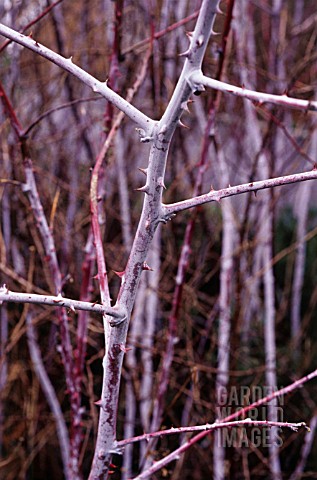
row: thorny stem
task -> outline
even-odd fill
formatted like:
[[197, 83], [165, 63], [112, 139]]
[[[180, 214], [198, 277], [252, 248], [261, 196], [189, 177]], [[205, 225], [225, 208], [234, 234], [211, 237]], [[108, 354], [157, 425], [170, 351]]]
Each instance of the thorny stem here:
[[273, 422], [265, 420], [261, 421], [248, 418], [241, 420], [227, 422], [223, 421], [218, 421], [211, 424], [198, 425], [185, 427], [174, 427], [167, 429], [141, 435], [116, 442], [117, 448], [122, 448], [130, 444], [142, 441], [148, 441], [153, 438], [159, 438], [172, 435], [201, 431], [210, 431], [222, 428], [245, 426], [282, 427], [290, 428], [295, 431], [301, 427], [305, 427], [309, 432], [309, 427], [307, 427], [305, 422], [296, 423], [282, 422]]
[[254, 91], [243, 87], [239, 87], [207, 77], [201, 73], [203, 72], [195, 71], [192, 75], [190, 79], [193, 83], [205, 85], [207, 87], [211, 88], [235, 95], [240, 97], [244, 97], [248, 99], [259, 103], [260, 105], [264, 103], [271, 103], [273, 104], [305, 111], [317, 111], [317, 102], [313, 101], [298, 99], [289, 97], [286, 95], [277, 95]]
[[[66, 59], [44, 47], [30, 37], [26, 37], [0, 24], [0, 33], [41, 55], [74, 75], [89, 86], [96, 92], [101, 94], [141, 127], [141, 141], [152, 142], [146, 183], [142, 190], [145, 196], [142, 212], [137, 232], [126, 267], [116, 305], [127, 317], [127, 321], [119, 323], [114, 321], [115, 327], [110, 332], [104, 364], [106, 382], [102, 393], [100, 424], [95, 459], [89, 479], [106, 479], [112, 453], [116, 451], [115, 431], [119, 386], [129, 318], [133, 307], [141, 274], [157, 225], [170, 219], [172, 215], [179, 211], [236, 194], [317, 178], [317, 171], [292, 175], [228, 188], [169, 205], [162, 205], [162, 192], [166, 163], [170, 142], [187, 101], [191, 93], [203, 91], [203, 85], [263, 102], [270, 101], [274, 103], [295, 108], [316, 110], [316, 102], [310, 102], [254, 92], [214, 81], [201, 74], [201, 66], [219, 2], [218, 0], [204, 0], [201, 9], [189, 49], [184, 53], [185, 65], [170, 102], [160, 122], [155, 122], [135, 108], [102, 83], [72, 63], [72, 59]], [[210, 432], [203, 432], [176, 451], [177, 455]], [[317, 371], [294, 383], [295, 387], [279, 391], [285, 393], [317, 375]], [[270, 399], [267, 397], [243, 410], [244, 412]], [[151, 473], [157, 471], [163, 463], [157, 462]], [[93, 193], [97, 202], [97, 189], [95, 183]], [[60, 287], [62, 281], [55, 281], [55, 286]], [[165, 464], [170, 461], [169, 456], [164, 459]], [[67, 358], [70, 368], [72, 358]], [[142, 475], [137, 478], [148, 478]], [[52, 276], [56, 279], [57, 272]], [[62, 289], [57, 288], [57, 294]], [[241, 411], [234, 415], [240, 415]]]
[[[87, 342], [87, 334], [89, 318], [88, 311], [86, 310], [80, 310], [78, 314], [76, 338], [76, 349], [74, 352], [75, 374], [76, 387], [79, 392], [81, 390], [84, 370]], [[95, 250], [93, 244], [92, 230], [90, 229], [85, 249], [85, 257], [82, 266], [82, 275], [80, 293], [80, 300], [84, 302], [89, 302], [91, 295], [91, 290], [93, 279], [93, 270], [95, 263]]]
[[[317, 377], [317, 368], [316, 370], [296, 381], [290, 385], [274, 392], [271, 394], [249, 405], [222, 419], [221, 422], [230, 422], [241, 416], [246, 414], [249, 411], [271, 401], [276, 398], [285, 395], [298, 388], [305, 383], [313, 378]], [[137, 476], [134, 480], [143, 480], [151, 477], [155, 473], [173, 461], [179, 458], [179, 455], [183, 453], [196, 443], [211, 433], [208, 430], [207, 431], [203, 431], [189, 440], [180, 447], [162, 459], [154, 463], [148, 470]]]
[[4, 302], [23, 303], [47, 305], [61, 308], [65, 307], [70, 309], [71, 311], [75, 312], [76, 310], [94, 312], [101, 314], [106, 314], [119, 320], [123, 319], [121, 314], [114, 308], [105, 306], [97, 303], [93, 303], [85, 301], [80, 301], [67, 298], [60, 295], [57, 296], [41, 295], [30, 293], [21, 293], [8, 290], [5, 285], [0, 288], [0, 303]]
[[163, 217], [167, 220], [176, 213], [196, 206], [215, 201], [218, 202], [223, 198], [229, 197], [248, 192], [256, 192], [264, 189], [311, 180], [317, 180], [317, 169], [313, 169], [312, 171], [305, 172], [258, 181], [253, 182], [232, 187], [225, 188], [218, 190], [212, 190], [208, 193], [182, 201], [173, 204], [163, 205], [162, 210]]
[[[158, 429], [161, 419], [164, 407], [164, 399], [168, 385], [168, 377], [174, 354], [175, 337], [177, 336], [177, 322], [182, 298], [184, 281], [189, 262], [191, 251], [190, 247], [196, 219], [196, 211], [194, 211], [186, 227], [183, 243], [179, 260], [175, 282], [176, 286], [173, 294], [172, 307], [168, 321], [168, 332], [166, 349], [164, 353], [160, 374], [160, 378], [158, 382], [158, 392], [154, 402], [151, 429], [152, 432]], [[210, 142], [210, 130], [214, 120], [211, 109], [210, 114], [205, 128], [204, 137], [201, 155], [198, 161], [198, 170], [193, 193], [194, 198], [201, 193], [204, 173], [207, 165], [208, 157], [208, 149]], [[147, 448], [147, 451], [154, 450], [155, 446], [154, 443], [150, 443]]]
[[90, 196], [91, 216], [92, 228], [96, 253], [98, 276], [101, 299], [101, 303], [106, 306], [110, 306], [110, 296], [107, 278], [107, 273], [100, 228], [98, 216], [98, 179], [100, 170], [107, 150], [108, 150], [110, 143], [107, 138], [97, 158], [97, 160], [93, 169], [90, 188]]
[[[109, 306], [111, 302], [107, 278], [106, 265], [99, 222], [98, 207], [98, 184], [103, 162], [109, 149], [114, 136], [123, 119], [123, 115], [121, 111], [118, 118], [114, 124], [112, 129], [110, 129], [113, 119], [113, 111], [112, 104], [108, 102], [105, 123], [106, 139], [99, 153], [93, 169], [90, 187], [90, 201], [91, 209], [92, 229], [94, 238], [96, 254], [98, 274], [100, 292], [102, 304]], [[119, 52], [119, 43], [118, 28], [115, 29], [114, 42], [110, 63], [110, 71], [109, 82], [115, 90], [118, 74], [118, 66], [117, 55]], [[122, 19], [120, 14], [122, 6], [117, 1], [115, 7], [116, 15], [116, 28]], [[105, 324], [105, 330], [108, 331], [108, 326]]]
[[[109, 319], [105, 318], [103, 322], [109, 322], [113, 325], [119, 325], [109, 333], [107, 324], [105, 327], [105, 333], [106, 349], [103, 363], [104, 373], [103, 387], [101, 397], [101, 407], [98, 432], [97, 441], [91, 472], [89, 478], [94, 480], [99, 475], [106, 475], [111, 457], [111, 453], [116, 433], [116, 413], [120, 382], [120, 377], [128, 325], [128, 321], [124, 322], [120, 328], [121, 319], [117, 323], [113, 317]], [[119, 112], [115, 119], [99, 156], [104, 158], [124, 118], [124, 112]], [[141, 85], [145, 77], [148, 62], [150, 54], [149, 50], [140, 68], [140, 72], [135, 81], [133, 86], [129, 89], [126, 102], [131, 102], [135, 94]], [[117, 303], [116, 308], [128, 318], [127, 308]]]
[[[124, 273], [116, 305], [120, 310], [124, 310], [129, 318], [133, 307], [142, 270], [145, 261], [156, 229], [159, 223], [166, 220], [161, 216], [161, 203], [166, 163], [170, 142], [176, 128], [181, 115], [192, 92], [200, 87], [189, 85], [188, 80], [190, 73], [195, 69], [200, 68], [212, 29], [217, 7], [219, 2], [215, 0], [203, 2], [189, 48], [187, 52], [184, 67], [172, 97], [162, 118], [154, 130], [152, 136], [146, 139], [151, 142], [151, 146], [146, 183], [142, 189], [145, 195], [141, 216], [136, 235]], [[120, 377], [128, 328], [128, 322], [123, 322], [116, 328], [112, 330], [104, 362], [104, 373], [107, 384], [103, 388], [97, 445], [93, 465], [90, 476], [90, 480], [101, 478], [106, 478], [111, 460], [111, 455], [115, 450], [115, 420], [118, 401]]]

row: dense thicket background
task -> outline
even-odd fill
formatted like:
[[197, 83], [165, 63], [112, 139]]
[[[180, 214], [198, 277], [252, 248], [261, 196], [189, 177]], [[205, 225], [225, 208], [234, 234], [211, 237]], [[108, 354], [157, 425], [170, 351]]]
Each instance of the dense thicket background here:
[[[132, 323], [121, 390], [118, 438], [129, 432], [126, 404], [135, 405], [134, 426], [136, 435], [149, 428], [169, 326], [174, 339], [174, 354], [164, 406], [162, 426], [194, 425], [213, 421], [217, 412], [215, 387], [219, 357], [219, 319], [223, 311], [221, 270], [229, 252], [224, 255], [222, 202], [229, 204], [232, 243], [229, 250], [232, 263], [226, 280], [230, 295], [225, 304], [230, 326], [229, 388], [267, 385], [264, 328], [267, 310], [266, 271], [273, 271], [277, 385], [283, 386], [316, 368], [317, 264], [317, 219], [315, 183], [278, 188], [270, 193], [270, 204], [263, 192], [241, 196], [180, 214], [158, 231], [148, 263], [155, 269], [144, 274]], [[52, 230], [64, 279], [64, 296], [80, 298], [90, 225], [89, 182], [92, 168], [116, 111], [79, 81], [30, 51], [11, 44], [0, 51], [0, 79], [21, 123], [28, 131], [28, 141], [41, 200]], [[173, 140], [166, 178], [165, 204], [190, 197], [198, 174], [203, 173], [203, 191], [273, 176], [311, 169], [316, 161], [316, 117], [313, 113], [284, 110], [279, 107], [252, 105], [254, 123], [250, 123], [246, 104], [236, 97], [222, 95], [212, 104], [210, 91], [194, 98], [182, 120], [190, 128], [179, 128]], [[10, 304], [1, 306], [0, 422], [1, 478], [12, 479], [52, 479], [63, 478], [54, 420], [33, 369], [26, 339], [26, 314], [31, 312], [47, 372], [54, 386], [68, 422], [69, 404], [59, 350], [59, 328], [54, 309]], [[138, 43], [199, 9], [200, 1], [151, 0], [145, 1], [65, 0], [28, 30], [38, 41], [69, 58], [102, 81], [110, 76], [118, 92], [124, 97], [134, 82], [151, 44]], [[243, 1], [236, 2], [221, 78], [236, 85], [246, 84], [258, 90], [313, 100], [316, 90], [316, 9], [313, 1]], [[0, 278], [12, 291], [54, 292], [36, 222], [21, 184], [24, 180], [20, 148], [4, 110], [0, 111]], [[142, 193], [136, 191], [145, 178], [137, 167], [146, 168], [148, 146], [140, 143], [133, 123], [125, 120], [106, 159], [101, 177], [100, 204], [103, 208], [103, 238], [112, 298], [116, 298], [120, 281], [114, 272], [123, 271], [142, 205]], [[155, 120], [160, 118], [172, 93], [184, 61], [180, 54], [189, 45], [185, 33], [193, 28], [194, 20], [154, 40], [145, 78], [132, 103]], [[92, 459], [96, 430], [102, 370], [103, 338], [101, 317], [90, 315], [82, 404], [86, 410], [83, 417], [82, 472], [86, 478]], [[226, 450], [227, 478], [269, 478], [268, 448], [251, 446]], [[213, 437], [190, 449], [182, 459], [154, 478], [212, 479]], [[283, 420], [309, 422], [316, 413], [316, 380], [284, 399]], [[50, 4], [50, 0], [7, 1], [0, 3], [1, 21], [19, 31]], [[182, 297], [178, 304], [176, 332], [170, 317], [176, 285], [176, 275], [186, 227], [190, 219], [194, 219], [188, 268], [182, 283]], [[283, 432], [280, 452], [283, 477], [288, 479], [300, 458], [306, 432]], [[224, 48], [223, 36], [212, 37], [204, 63], [204, 73], [215, 77]], [[317, 441], [313, 443], [302, 478], [317, 478]], [[152, 454], [157, 459], [179, 445], [179, 436], [160, 441]], [[114, 5], [123, 7], [114, 62]], [[142, 449], [136, 448], [131, 453], [133, 474], [137, 473]], [[99, 301], [98, 285], [93, 279], [89, 291], [92, 301]], [[75, 346], [77, 316], [70, 311], [69, 320]], [[216, 108], [215, 122], [206, 136], [206, 121]], [[266, 235], [262, 228], [268, 214], [273, 235]], [[272, 254], [266, 265], [262, 253], [269, 242]], [[225, 16], [217, 16], [216, 31], [224, 30]], [[121, 457], [114, 457], [118, 467], [112, 478], [120, 478]]]

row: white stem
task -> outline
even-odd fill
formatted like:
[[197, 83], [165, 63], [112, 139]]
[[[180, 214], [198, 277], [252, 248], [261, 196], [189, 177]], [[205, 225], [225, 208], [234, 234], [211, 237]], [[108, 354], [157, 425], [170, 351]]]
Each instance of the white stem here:
[[294, 423], [286, 422], [275, 422], [264, 420], [253, 420], [250, 418], [245, 418], [247, 419], [232, 421], [219, 421], [209, 424], [181, 427], [172, 428], [150, 433], [145, 433], [142, 435], [117, 442], [116, 447], [126, 447], [126, 445], [143, 441], [148, 441], [154, 437], [160, 437], [181, 434], [188, 432], [195, 432], [212, 430], [216, 430], [224, 428], [244, 426], [283, 427], [293, 429], [291, 430], [296, 431], [300, 428], [305, 426], [309, 434], [313, 426], [307, 427], [305, 422]]
[[265, 189], [310, 180], [317, 179], [317, 170], [312, 170], [312, 171], [283, 176], [270, 179], [267, 179], [231, 187], [221, 189], [216, 191], [212, 190], [208, 193], [182, 201], [167, 205], [163, 204], [162, 207], [162, 216], [166, 218], [166, 220], [170, 219], [175, 213], [200, 205], [214, 201], [218, 202], [223, 198], [254, 191], [254, 192]]
[[239, 87], [220, 81], [207, 77], [201, 71], [195, 70], [190, 77], [190, 83], [194, 85], [203, 85], [210, 88], [235, 95], [239, 97], [243, 97], [256, 102], [263, 103], [271, 103], [273, 104], [300, 110], [308, 110], [317, 111], [317, 102], [293, 98], [291, 98], [286, 95], [277, 95], [254, 91], [243, 87]]
[[69, 308], [74, 311], [79, 310], [89, 311], [102, 314], [106, 314], [118, 319], [123, 318], [119, 311], [111, 307], [107, 307], [100, 304], [74, 300], [60, 296], [62, 295], [56, 296], [41, 295], [29, 293], [22, 293], [10, 291], [4, 286], [0, 288], [0, 305], [2, 302], [25, 303], [47, 305], [57, 307], [64, 307]]
[[[218, 371], [216, 379], [216, 399], [217, 405], [221, 405], [223, 400], [223, 391], [228, 387], [229, 377], [230, 343], [231, 317], [233, 275], [233, 261], [235, 238], [236, 233], [232, 201], [228, 199], [221, 204], [223, 230], [222, 241], [220, 281], [219, 310], [218, 348], [217, 363], [217, 367]], [[222, 444], [222, 436], [220, 430], [216, 430], [214, 437], [213, 462], [214, 476], [215, 480], [223, 480], [225, 477], [225, 445]], [[218, 154], [219, 175], [225, 182], [229, 182], [229, 178], [227, 166], [225, 162], [223, 151], [219, 149]]]
[[[306, 234], [309, 208], [309, 203], [311, 196], [312, 184], [306, 184], [298, 190], [294, 207], [295, 216], [297, 220], [296, 237], [298, 245], [296, 251], [294, 270], [294, 277], [292, 287], [291, 310], [291, 333], [294, 344], [294, 358], [298, 360], [300, 351], [300, 339], [301, 317], [301, 311], [306, 255], [306, 245], [307, 239], [305, 238]], [[317, 148], [317, 129], [315, 129], [313, 134], [310, 148], [310, 152], [314, 155]]]

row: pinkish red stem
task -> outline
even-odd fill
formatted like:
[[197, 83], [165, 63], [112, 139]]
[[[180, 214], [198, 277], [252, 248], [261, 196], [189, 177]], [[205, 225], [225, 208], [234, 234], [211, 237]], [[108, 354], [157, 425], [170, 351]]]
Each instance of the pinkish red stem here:
[[[287, 394], [298, 388], [305, 383], [313, 378], [317, 377], [317, 368], [316, 370], [296, 381], [290, 385], [274, 392], [271, 394], [222, 419], [222, 422], [230, 422], [241, 416], [245, 415], [249, 411], [271, 401], [276, 398]], [[210, 431], [203, 431], [198, 434], [189, 440], [180, 447], [162, 459], [156, 462], [147, 470], [133, 479], [136, 480], [143, 480], [151, 477], [155, 473], [173, 461], [179, 458], [179, 455], [183, 453], [196, 443], [210, 434]]]

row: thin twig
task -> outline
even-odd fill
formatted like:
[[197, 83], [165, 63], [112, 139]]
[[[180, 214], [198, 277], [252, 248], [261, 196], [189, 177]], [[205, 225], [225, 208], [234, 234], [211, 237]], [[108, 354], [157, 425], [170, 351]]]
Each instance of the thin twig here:
[[[192, 14], [177, 22], [158, 32], [155, 32], [153, 36], [156, 41], [158, 39], [170, 32], [184, 25], [198, 16], [199, 12], [199, 9]], [[153, 37], [149, 37], [129, 47], [122, 51], [122, 55], [124, 55], [131, 52], [139, 49], [149, 44], [153, 41]]]
[[317, 111], [317, 102], [313, 101], [298, 99], [289, 97], [286, 95], [277, 95], [254, 91], [243, 87], [239, 87], [214, 79], [208, 77], [204, 75], [199, 71], [195, 71], [191, 76], [189, 80], [191, 84], [196, 85], [204, 85], [204, 86], [225, 92], [257, 102], [260, 104], [267, 103], [271, 103], [273, 104], [300, 110], [309, 111]]
[[[223, 419], [222, 422], [229, 422], [245, 414], [249, 411], [278, 397], [285, 395], [298, 388], [306, 382], [316, 377], [317, 377], [317, 368], [316, 370], [296, 381], [290, 385], [274, 392], [271, 394], [239, 410]], [[156, 472], [171, 462], [179, 458], [179, 455], [183, 453], [196, 443], [211, 433], [209, 430], [201, 432], [189, 440], [180, 447], [162, 459], [154, 463], [148, 470], [137, 476], [134, 480], [143, 480], [148, 478]]]
[[163, 214], [167, 221], [172, 216], [178, 212], [204, 204], [209, 203], [214, 201], [218, 202], [223, 198], [232, 196], [244, 193], [253, 192], [269, 188], [311, 180], [317, 180], [317, 169], [313, 169], [312, 171], [305, 172], [268, 179], [249, 183], [217, 190], [212, 190], [208, 193], [172, 204], [163, 204], [162, 209]]
[[24, 303], [46, 305], [57, 307], [65, 307], [74, 312], [77, 310], [94, 312], [101, 314], [106, 314], [118, 319], [122, 319], [122, 315], [113, 307], [109, 307], [96, 303], [75, 300], [63, 297], [60, 295], [57, 296], [41, 295], [30, 293], [25, 293], [13, 292], [7, 289], [5, 285], [0, 288], [0, 302]]
[[[268, 427], [278, 427], [282, 428], [285, 427], [297, 432], [298, 428], [305, 427], [309, 432], [309, 429], [305, 422], [295, 423], [272, 421], [263, 420], [263, 421], [253, 420], [249, 418], [246, 419], [226, 422], [224, 421], [220, 421], [208, 424], [184, 427], [175, 427], [168, 429], [150, 433], [146, 433], [132, 438], [119, 441], [115, 445], [120, 448], [130, 444], [142, 441], [148, 441], [153, 438], [160, 438], [165, 436], [201, 431], [210, 431], [222, 428], [246, 426], [251, 427], [257, 426]], [[144, 477], [136, 477], [140, 479]]]

